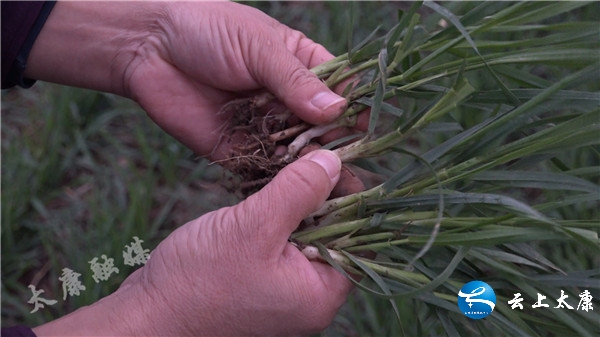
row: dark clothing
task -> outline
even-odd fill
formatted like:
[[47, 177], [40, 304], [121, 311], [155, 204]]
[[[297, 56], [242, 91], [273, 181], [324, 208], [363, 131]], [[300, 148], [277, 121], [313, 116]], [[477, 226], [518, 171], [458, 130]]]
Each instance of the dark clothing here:
[[[27, 88], [34, 84], [35, 80], [23, 78], [27, 59], [34, 42], [42, 28], [54, 5], [54, 2], [5, 1], [1, 1], [1, 65], [2, 81], [1, 85], [2, 89], [11, 87], [17, 85]], [[20, 325], [8, 328], [1, 328], [0, 335], [3, 337], [36, 337], [33, 331], [28, 327]]]
[[1, 331], [0, 336], [5, 337], [36, 337], [36, 336], [33, 331], [29, 328], [25, 326], [14, 326], [16, 327], [6, 328], [2, 328]]
[[27, 58], [35, 40], [40, 32], [54, 5], [54, 1], [41, 2], [19, 1], [1, 1], [1, 52], [2, 66], [1, 64], [2, 80], [2, 89], [18, 85], [25, 88], [31, 87], [35, 81], [31, 79], [23, 78], [23, 73], [25, 70]]

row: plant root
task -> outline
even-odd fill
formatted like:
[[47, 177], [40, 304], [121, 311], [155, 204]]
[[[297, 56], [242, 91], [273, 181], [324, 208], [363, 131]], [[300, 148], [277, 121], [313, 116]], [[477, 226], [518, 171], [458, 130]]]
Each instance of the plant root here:
[[[309, 126], [304, 124], [298, 124], [301, 126], [289, 126], [287, 120], [292, 114], [287, 110], [277, 113], [275, 108], [267, 110], [274, 103], [274, 97], [267, 92], [253, 97], [234, 100], [225, 104], [218, 113], [227, 116], [227, 121], [222, 132], [222, 138], [218, 146], [225, 148], [225, 159], [215, 161], [231, 172], [239, 176], [242, 182], [238, 186], [243, 195], [248, 195], [257, 191], [269, 182], [283, 167], [292, 162], [295, 158], [283, 158], [286, 154], [287, 138], [291, 137]], [[294, 132], [286, 132], [286, 130], [297, 130]]]

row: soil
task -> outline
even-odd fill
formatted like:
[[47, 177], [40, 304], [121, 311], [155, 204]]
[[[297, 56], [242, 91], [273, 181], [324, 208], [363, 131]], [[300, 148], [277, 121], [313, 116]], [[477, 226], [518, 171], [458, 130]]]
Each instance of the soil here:
[[293, 160], [283, 159], [287, 153], [287, 144], [289, 140], [285, 139], [276, 141], [271, 136], [289, 128], [287, 114], [277, 102], [265, 101], [264, 97], [256, 96], [251, 98], [233, 101], [224, 106], [221, 112], [228, 115], [228, 122], [223, 132], [223, 142], [227, 142], [227, 158], [218, 162], [224, 167], [239, 176], [241, 180], [239, 188], [243, 194], [248, 195], [258, 190], [268, 183], [281, 169]]

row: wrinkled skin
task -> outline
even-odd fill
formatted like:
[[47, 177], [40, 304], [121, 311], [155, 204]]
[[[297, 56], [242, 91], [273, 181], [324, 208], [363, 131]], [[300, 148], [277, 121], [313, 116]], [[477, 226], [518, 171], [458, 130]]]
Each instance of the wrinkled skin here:
[[[248, 96], [261, 90], [269, 90], [301, 119], [312, 124], [322, 124], [335, 119], [347, 105], [346, 101], [332, 92], [307, 69], [333, 57], [323, 47], [257, 10], [234, 3], [201, 3], [118, 2], [98, 3], [58, 2], [30, 52], [26, 77], [110, 92], [132, 98], [141, 105], [158, 125], [198, 153], [209, 155], [218, 143], [218, 130], [224, 120], [216, 113], [224, 103], [234, 98]], [[350, 282], [326, 264], [308, 260], [286, 240], [302, 219], [322, 205], [340, 178], [341, 162], [332, 152], [320, 150], [312, 152], [283, 169], [266, 187], [238, 205], [209, 213], [178, 228], [154, 250], [148, 263], [130, 276], [116, 292], [91, 305], [33, 329], [37, 335], [161, 335], [193, 336], [206, 335], [295, 335], [318, 331], [328, 325], [350, 290]]]

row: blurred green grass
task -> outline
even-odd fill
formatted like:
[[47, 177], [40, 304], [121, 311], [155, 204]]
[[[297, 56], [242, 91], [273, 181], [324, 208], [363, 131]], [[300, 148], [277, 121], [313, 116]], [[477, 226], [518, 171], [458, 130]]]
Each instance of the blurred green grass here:
[[[161, 130], [132, 102], [112, 95], [43, 83], [28, 91], [15, 89], [2, 93], [2, 309], [3, 325], [22, 323], [33, 325], [61, 316], [111, 293], [134, 268], [123, 265], [122, 252], [135, 235], [145, 241], [143, 247], [151, 249], [174, 228], [213, 209], [235, 203], [236, 198], [218, 183], [225, 177], [220, 168], [203, 160], [195, 160], [191, 152]], [[82, 280], [87, 289], [79, 296], [68, 297], [66, 301], [30, 314], [31, 306], [26, 302], [31, 296], [29, 284], [45, 290], [44, 298], [62, 300], [62, 289], [58, 279], [63, 268], [69, 268], [82, 274]], [[113, 258], [120, 273], [97, 285], [93, 280], [88, 261], [103, 254]]]
[[[31, 90], [13, 89], [2, 92], [2, 253], [2, 326], [24, 324], [33, 326], [61, 316], [110, 294], [136, 268], [123, 265], [122, 251], [135, 235], [144, 240], [143, 247], [151, 249], [175, 228], [194, 218], [214, 209], [235, 203], [238, 199], [226, 188], [228, 175], [216, 165], [211, 165], [205, 160], [196, 160], [193, 153], [161, 130], [133, 102], [113, 95], [38, 82]], [[397, 9], [410, 7], [409, 2], [247, 2], [327, 47], [335, 55], [346, 52], [349, 45], [362, 40], [379, 25], [384, 32], [396, 22]], [[355, 290], [324, 336], [391, 336], [399, 334], [399, 327], [387, 300], [373, 297]], [[97, 285], [93, 280], [88, 261], [102, 254], [114, 258], [120, 273]], [[58, 279], [63, 268], [69, 268], [81, 273], [86, 290], [79, 296], [71, 296], [62, 302], [62, 289]], [[30, 283], [45, 291], [43, 298], [57, 299], [58, 303], [31, 314], [32, 306], [26, 302], [31, 296]], [[397, 300], [402, 316], [409, 318], [424, 314], [417, 300]], [[577, 248], [565, 246], [548, 249], [552, 254], [573, 254]], [[443, 4], [453, 10], [475, 5], [471, 3], [452, 2]], [[598, 10], [596, 6], [578, 14], [589, 19]], [[441, 18], [433, 13], [424, 13], [428, 21], [436, 22]], [[575, 166], [579, 158], [560, 158]], [[428, 317], [421, 321], [438, 319]]]

